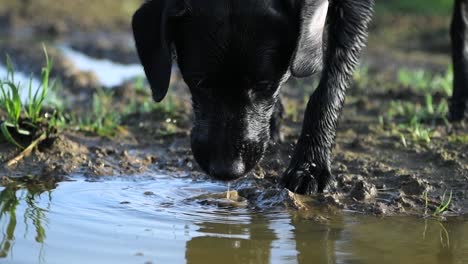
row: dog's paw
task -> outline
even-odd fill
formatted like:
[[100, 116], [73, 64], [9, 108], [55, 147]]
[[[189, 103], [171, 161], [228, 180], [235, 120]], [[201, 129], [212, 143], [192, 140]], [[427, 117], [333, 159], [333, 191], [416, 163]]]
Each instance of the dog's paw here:
[[325, 166], [318, 166], [318, 164], [310, 162], [306, 162], [304, 163], [299, 163], [291, 164], [282, 177], [281, 182], [282, 186], [297, 194], [307, 195], [316, 193], [320, 193], [324, 190], [332, 176], [330, 170]]

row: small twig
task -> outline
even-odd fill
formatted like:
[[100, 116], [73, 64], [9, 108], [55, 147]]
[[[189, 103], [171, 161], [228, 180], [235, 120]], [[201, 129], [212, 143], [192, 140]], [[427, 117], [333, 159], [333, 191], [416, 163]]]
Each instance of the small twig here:
[[15, 165], [20, 161], [26, 157], [30, 155], [34, 148], [40, 143], [46, 139], [47, 139], [47, 137], [46, 133], [43, 133], [36, 139], [26, 148], [17, 156], [8, 162], [7, 162], [6, 166], [9, 167], [11, 167]]

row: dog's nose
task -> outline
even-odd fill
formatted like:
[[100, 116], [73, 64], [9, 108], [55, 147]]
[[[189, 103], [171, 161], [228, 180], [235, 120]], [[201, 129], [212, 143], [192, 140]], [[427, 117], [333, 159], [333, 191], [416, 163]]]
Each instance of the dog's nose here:
[[241, 160], [235, 160], [230, 162], [222, 161], [214, 161], [210, 162], [210, 170], [209, 172], [211, 176], [217, 179], [229, 181], [230, 180], [234, 180], [239, 178], [245, 175], [246, 174], [246, 170], [245, 165]]

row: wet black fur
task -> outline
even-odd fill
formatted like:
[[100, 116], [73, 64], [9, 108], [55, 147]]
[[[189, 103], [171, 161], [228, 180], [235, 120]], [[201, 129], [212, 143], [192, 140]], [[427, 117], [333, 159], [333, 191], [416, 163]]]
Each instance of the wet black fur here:
[[[254, 168], [263, 155], [270, 138], [279, 138], [279, 120], [282, 110], [278, 97], [280, 86], [289, 76], [304, 77], [322, 70], [321, 80], [317, 89], [310, 97], [305, 114], [303, 128], [289, 166], [282, 178], [283, 185], [297, 193], [306, 194], [323, 191], [331, 179], [330, 164], [337, 123], [344, 103], [345, 93], [358, 62], [360, 53], [366, 42], [368, 25], [371, 19], [374, 0], [331, 0], [328, 8], [326, 34], [308, 34], [308, 26], [318, 7], [328, 0], [152, 0], [145, 3], [134, 16], [133, 27], [138, 53], [153, 91], [155, 101], [161, 101], [167, 93], [173, 59], [175, 55], [185, 81], [191, 90], [195, 117], [191, 138], [193, 154], [200, 165], [206, 172], [217, 178], [227, 180], [241, 177]], [[454, 95], [451, 105], [451, 116], [454, 121], [463, 118], [468, 96], [466, 42], [468, 26], [468, 0], [456, 0], [452, 30], [455, 72]]]
[[454, 70], [453, 96], [451, 101], [450, 114], [452, 121], [459, 121], [466, 118], [466, 114], [468, 101], [468, 0], [455, 0], [455, 4], [453, 13], [453, 17], [451, 26], [452, 54]]

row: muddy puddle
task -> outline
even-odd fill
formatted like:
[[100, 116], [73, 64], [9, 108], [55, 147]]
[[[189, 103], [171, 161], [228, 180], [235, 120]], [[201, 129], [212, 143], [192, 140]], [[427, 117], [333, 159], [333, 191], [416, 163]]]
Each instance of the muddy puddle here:
[[221, 263], [310, 263], [311, 258], [316, 263], [466, 263], [468, 259], [468, 221], [456, 218], [444, 222], [414, 217], [401, 217], [381, 218], [338, 211], [324, 211], [319, 208], [303, 211], [277, 205], [257, 210], [250, 203], [222, 197], [229, 188], [226, 184], [188, 177], [152, 176], [102, 178], [93, 182], [79, 177], [61, 183], [55, 188], [50, 190], [44, 189], [4, 187], [0, 188], [0, 237], [0, 262], [12, 263]]

